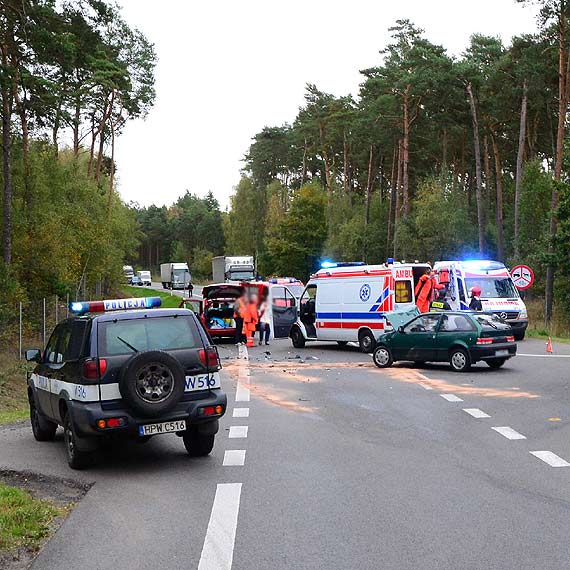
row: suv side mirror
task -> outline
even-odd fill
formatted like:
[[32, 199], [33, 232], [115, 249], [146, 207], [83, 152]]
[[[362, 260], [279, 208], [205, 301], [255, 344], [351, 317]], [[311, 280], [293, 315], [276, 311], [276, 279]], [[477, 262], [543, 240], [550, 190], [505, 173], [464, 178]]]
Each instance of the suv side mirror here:
[[405, 334], [405, 331], [404, 326], [399, 326], [398, 328], [398, 332], [401, 334]]
[[25, 355], [25, 359], [30, 362], [35, 362], [39, 363], [41, 360], [41, 351], [38, 349], [29, 349], [31, 350], [26, 350]]

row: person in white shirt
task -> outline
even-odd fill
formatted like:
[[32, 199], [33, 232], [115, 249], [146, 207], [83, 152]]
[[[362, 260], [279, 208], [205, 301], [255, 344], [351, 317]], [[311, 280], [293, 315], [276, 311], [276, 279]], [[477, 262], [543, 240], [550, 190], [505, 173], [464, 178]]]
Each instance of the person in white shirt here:
[[263, 345], [264, 336], [265, 334], [265, 345], [269, 345], [270, 329], [270, 318], [268, 307], [267, 299], [262, 301], [262, 302], [259, 308], [259, 313], [260, 317], [259, 324], [259, 345]]

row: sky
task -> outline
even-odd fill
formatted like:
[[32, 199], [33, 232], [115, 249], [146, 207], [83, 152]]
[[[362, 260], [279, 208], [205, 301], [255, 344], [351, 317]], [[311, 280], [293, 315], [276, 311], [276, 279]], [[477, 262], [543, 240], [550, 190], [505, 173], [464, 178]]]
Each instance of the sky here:
[[362, 78], [358, 71], [380, 63], [379, 51], [390, 41], [388, 29], [398, 19], [409, 19], [424, 30], [428, 39], [446, 47], [451, 54], [458, 55], [464, 50], [472, 33], [501, 36], [506, 44], [512, 36], [536, 31], [536, 10], [509, 0], [266, 0], [119, 0], [126, 22], [142, 31], [155, 46], [158, 57], [156, 72], [156, 102], [146, 119], [130, 121], [117, 142], [118, 188], [124, 200], [142, 205], [169, 205], [188, 190], [202, 197], [210, 190], [225, 208], [234, 187], [239, 181], [243, 158], [254, 135], [264, 127], [292, 122], [304, 100], [305, 84], [314, 83], [320, 89], [338, 96], [357, 93]]

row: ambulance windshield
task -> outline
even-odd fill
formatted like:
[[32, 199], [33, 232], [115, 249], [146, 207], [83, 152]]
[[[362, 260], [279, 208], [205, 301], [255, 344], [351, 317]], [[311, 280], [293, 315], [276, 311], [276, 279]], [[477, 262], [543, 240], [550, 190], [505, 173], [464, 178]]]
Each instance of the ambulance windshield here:
[[474, 277], [466, 278], [466, 287], [469, 294], [473, 287], [479, 287], [481, 290], [481, 299], [494, 298], [518, 298], [519, 296], [517, 291], [510, 277], [500, 277], [482, 276], [480, 277]]

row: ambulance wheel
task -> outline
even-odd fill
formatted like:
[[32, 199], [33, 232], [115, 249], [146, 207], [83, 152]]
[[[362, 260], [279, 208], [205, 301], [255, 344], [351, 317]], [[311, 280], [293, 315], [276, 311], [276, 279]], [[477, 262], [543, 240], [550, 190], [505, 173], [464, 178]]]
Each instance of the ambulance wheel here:
[[294, 327], [291, 331], [291, 337], [292, 343], [294, 348], [301, 349], [299, 348], [304, 348], [305, 344], [305, 339], [301, 331], [298, 327]]
[[373, 356], [373, 360], [375, 365], [380, 368], [385, 368], [390, 367], [393, 363], [393, 358], [390, 351], [387, 347], [383, 346], [378, 346], [374, 351]]
[[455, 348], [450, 351], [449, 357], [449, 361], [452, 369], [457, 372], [464, 372], [468, 371], [471, 365], [470, 357], [466, 350], [459, 348]]
[[360, 350], [364, 353], [370, 353], [373, 351], [374, 347], [376, 341], [371, 331], [367, 330], [364, 330], [359, 333], [359, 338], [358, 336]]

